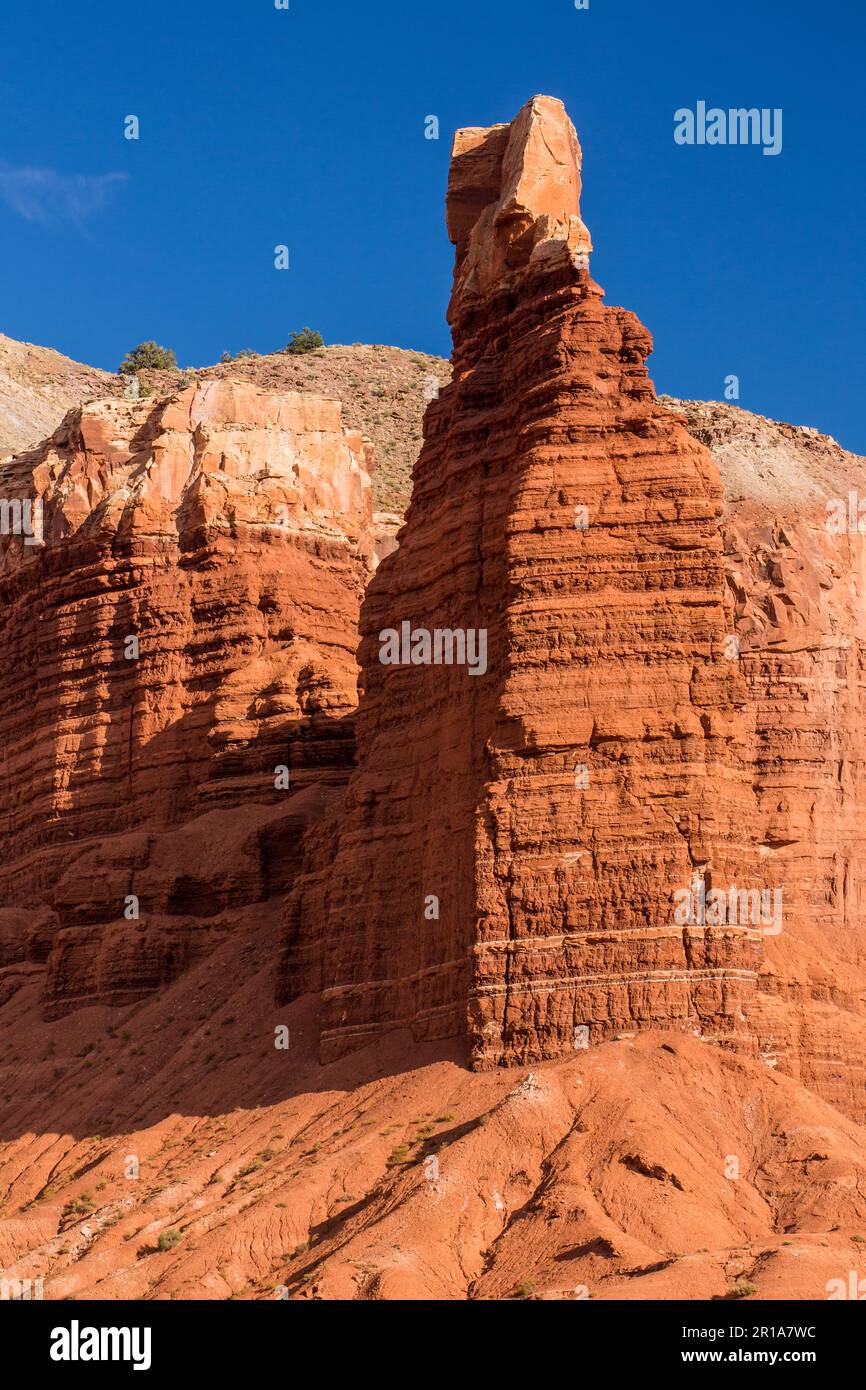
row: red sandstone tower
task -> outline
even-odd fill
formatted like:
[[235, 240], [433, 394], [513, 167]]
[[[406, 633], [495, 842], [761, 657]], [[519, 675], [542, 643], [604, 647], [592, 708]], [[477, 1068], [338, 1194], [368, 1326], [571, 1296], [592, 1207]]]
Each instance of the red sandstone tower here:
[[[580, 217], [581, 147], [560, 101], [536, 96], [509, 125], [457, 132], [448, 191], [448, 229], [457, 254], [449, 315], [454, 337], [454, 380], [428, 410], [410, 506], [397, 551], [381, 565], [361, 610], [363, 693], [358, 720], [358, 763], [343, 808], [327, 831], [311, 831], [306, 871], [292, 899], [282, 982], [283, 998], [314, 988], [323, 990], [322, 1057], [339, 1055], [398, 1025], [420, 1038], [463, 1036], [475, 1066], [553, 1057], [625, 1028], [682, 1024], [710, 1036], [738, 1032], [755, 980], [760, 933], [740, 926], [677, 925], [673, 897], [699, 874], [710, 884], [749, 879], [755, 811], [740, 715], [746, 692], [724, 646], [733, 624], [726, 598], [719, 527], [723, 491], [711, 456], [656, 400], [645, 366], [652, 339], [632, 313], [607, 306], [589, 273], [590, 236]], [[459, 664], [382, 664], [382, 633], [407, 622], [413, 629], [486, 632], [488, 665], [482, 676]]]

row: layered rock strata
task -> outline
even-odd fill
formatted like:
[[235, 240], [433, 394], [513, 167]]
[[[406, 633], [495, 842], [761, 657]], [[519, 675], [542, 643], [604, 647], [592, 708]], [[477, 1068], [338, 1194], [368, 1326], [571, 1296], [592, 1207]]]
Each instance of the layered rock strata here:
[[694, 435], [710, 446], [724, 480], [726, 503], [722, 524], [727, 578], [734, 603], [738, 664], [748, 691], [749, 738], [758, 811], [755, 840], [764, 879], [784, 888], [780, 929], [768, 933], [752, 1019], [760, 1050], [768, 1064], [790, 1073], [849, 1114], [862, 1118], [866, 1110], [866, 896], [866, 683], [863, 676], [866, 645], [866, 501], [861, 495], [864, 461], [819, 432], [766, 420], [728, 404], [670, 401]]
[[4, 762], [0, 794], [3, 913], [28, 913], [26, 929], [0, 931], [6, 950], [48, 963], [48, 1006], [56, 1009], [92, 999], [122, 1001], [164, 981], [231, 924], [231, 913], [284, 892], [293, 877], [302, 828], [352, 766], [357, 677], [354, 655], [359, 604], [373, 559], [367, 446], [360, 435], [344, 431], [338, 403], [308, 396], [266, 393], [246, 384], [223, 381], [188, 388], [159, 402], [104, 400], [73, 411], [48, 443], [5, 464], [0, 477], [5, 513], [0, 548], [0, 642], [6, 655], [0, 705]]
[[[454, 379], [427, 411], [425, 437], [398, 551], [385, 559], [368, 591], [361, 618], [363, 694], [358, 721], [359, 769], [350, 782], [344, 811], [309, 845], [307, 872], [292, 895], [280, 996], [323, 990], [322, 1056], [333, 1057], [394, 1026], [410, 1027], [415, 1038], [462, 1035], [476, 1067], [555, 1056], [633, 1026], [685, 1026], [719, 1038], [743, 1035], [760, 959], [760, 930], [748, 924], [677, 920], [677, 896], [698, 884], [755, 886], [755, 799], [748, 757], [745, 683], [728, 649], [733, 624], [719, 525], [723, 492], [710, 454], [656, 400], [645, 368], [651, 337], [631, 313], [606, 307], [588, 271], [589, 237], [580, 217], [580, 148], [561, 102], [535, 97], [510, 125], [457, 133], [449, 185], [448, 228], [457, 253], [450, 316], [454, 336]], [[486, 660], [460, 665], [460, 637], [478, 657], [483, 633]], [[391, 631], [416, 642], [394, 660]]]

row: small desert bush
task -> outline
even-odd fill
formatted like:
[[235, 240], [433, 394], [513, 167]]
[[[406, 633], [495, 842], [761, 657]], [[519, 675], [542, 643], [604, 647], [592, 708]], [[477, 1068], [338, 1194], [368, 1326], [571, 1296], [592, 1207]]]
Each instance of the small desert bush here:
[[141, 343], [126, 354], [119, 368], [120, 374], [133, 375], [144, 369], [154, 369], [173, 370], [177, 368], [176, 354], [173, 350], [164, 348], [151, 339]]
[[396, 1147], [387, 1158], [387, 1166], [391, 1167], [406, 1163], [410, 1161], [410, 1147], [408, 1143], [403, 1142]]
[[304, 327], [300, 332], [293, 332], [284, 351], [290, 354], [302, 354], [312, 352], [324, 347], [324, 340], [319, 332], [312, 330], [308, 327]]

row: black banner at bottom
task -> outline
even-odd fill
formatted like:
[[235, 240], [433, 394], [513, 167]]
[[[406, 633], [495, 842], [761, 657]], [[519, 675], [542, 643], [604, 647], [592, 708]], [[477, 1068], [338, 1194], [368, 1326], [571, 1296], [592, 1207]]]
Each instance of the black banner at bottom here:
[[332, 1378], [344, 1365], [348, 1376], [363, 1374], [367, 1353], [380, 1372], [388, 1338], [411, 1333], [419, 1351], [429, 1336], [441, 1350], [451, 1332], [461, 1338], [452, 1348], [464, 1372], [470, 1358], [482, 1364], [535, 1347], [541, 1375], [548, 1356], [537, 1336], [567, 1336], [574, 1356], [598, 1358], [616, 1376], [631, 1370], [702, 1375], [706, 1367], [734, 1370], [759, 1368], [773, 1377], [792, 1368], [808, 1368], [825, 1379], [835, 1372], [855, 1373], [861, 1359], [863, 1317], [856, 1299], [816, 1303], [735, 1301], [658, 1303], [579, 1300], [553, 1306], [527, 1300], [509, 1300], [508, 1323], [498, 1324], [497, 1303], [462, 1305], [381, 1302], [353, 1303], [276, 1299], [271, 1302], [8, 1302], [0, 1305], [0, 1323], [8, 1350], [14, 1346], [18, 1372], [31, 1370], [58, 1380], [99, 1378], [102, 1373], [177, 1377], [185, 1372], [227, 1374], [293, 1365], [297, 1371], [312, 1358]]

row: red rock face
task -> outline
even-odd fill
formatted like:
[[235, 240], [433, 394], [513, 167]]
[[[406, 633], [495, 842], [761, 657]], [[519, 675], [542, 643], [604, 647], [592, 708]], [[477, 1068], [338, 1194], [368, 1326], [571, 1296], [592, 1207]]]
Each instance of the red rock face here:
[[[754, 719], [755, 788], [761, 814], [758, 852], [772, 877], [786, 886], [784, 930], [768, 939], [754, 1019], [762, 1052], [768, 1061], [802, 1080], [820, 1095], [861, 1120], [866, 1114], [866, 926], [863, 868], [866, 843], [863, 809], [866, 801], [864, 675], [863, 540], [826, 534], [819, 510], [766, 527], [756, 520], [750, 531], [740, 510], [725, 531], [730, 552], [749, 588], [738, 600], [738, 631], [742, 631], [741, 668], [749, 687]], [[748, 555], [741, 548], [745, 537], [751, 542]]]
[[862, 1119], [866, 1094], [866, 904], [863, 869], [866, 858], [866, 712], [863, 689], [865, 542], [858, 515], [863, 462], [817, 432], [766, 421], [728, 405], [680, 403], [691, 430], [710, 445], [722, 471], [727, 499], [723, 530], [728, 581], [734, 601], [739, 667], [747, 686], [753, 782], [759, 813], [754, 836], [764, 881], [784, 885], [782, 929], [768, 933], [752, 1018], [759, 1049], [769, 1065], [790, 1073], [845, 1112]]
[[[0, 704], [6, 753], [2, 793], [4, 911], [20, 914], [0, 929], [7, 951], [48, 961], [47, 1006], [55, 1011], [86, 1000], [123, 1001], [168, 979], [232, 925], [232, 916], [285, 890], [294, 874], [301, 831], [333, 786], [344, 783], [352, 760], [357, 614], [373, 551], [365, 443], [342, 429], [339, 404], [309, 396], [271, 394], [223, 380], [154, 403], [102, 401], [73, 412], [51, 441], [3, 467], [2, 496], [39, 499], [43, 538], [7, 535], [0, 540], [0, 641], [7, 656]], [[139, 917], [128, 917], [130, 894], [138, 899]], [[30, 913], [22, 933], [20, 909]]]
[[[693, 884], [757, 886], [749, 830], [757, 818], [747, 748], [746, 687], [725, 646], [733, 630], [719, 526], [723, 492], [710, 455], [657, 403], [644, 366], [651, 338], [631, 313], [605, 307], [587, 268], [589, 238], [579, 216], [580, 153], [561, 103], [536, 97], [509, 127], [458, 133], [448, 195], [450, 233], [457, 249], [452, 319], [455, 380], [429, 408], [411, 503], [397, 552], [384, 561], [368, 592], [361, 618], [364, 693], [358, 719], [359, 769], [349, 784], [345, 810], [311, 848], [307, 873], [293, 895], [281, 995], [323, 989], [322, 1054], [331, 1058], [398, 1024], [418, 1037], [464, 1036], [475, 1067], [557, 1056], [626, 1028], [675, 1024], [726, 1039], [743, 1032], [760, 958], [760, 931], [740, 924], [684, 924], [676, 919], [676, 894]], [[382, 664], [390, 630], [486, 633], [486, 664]]]

